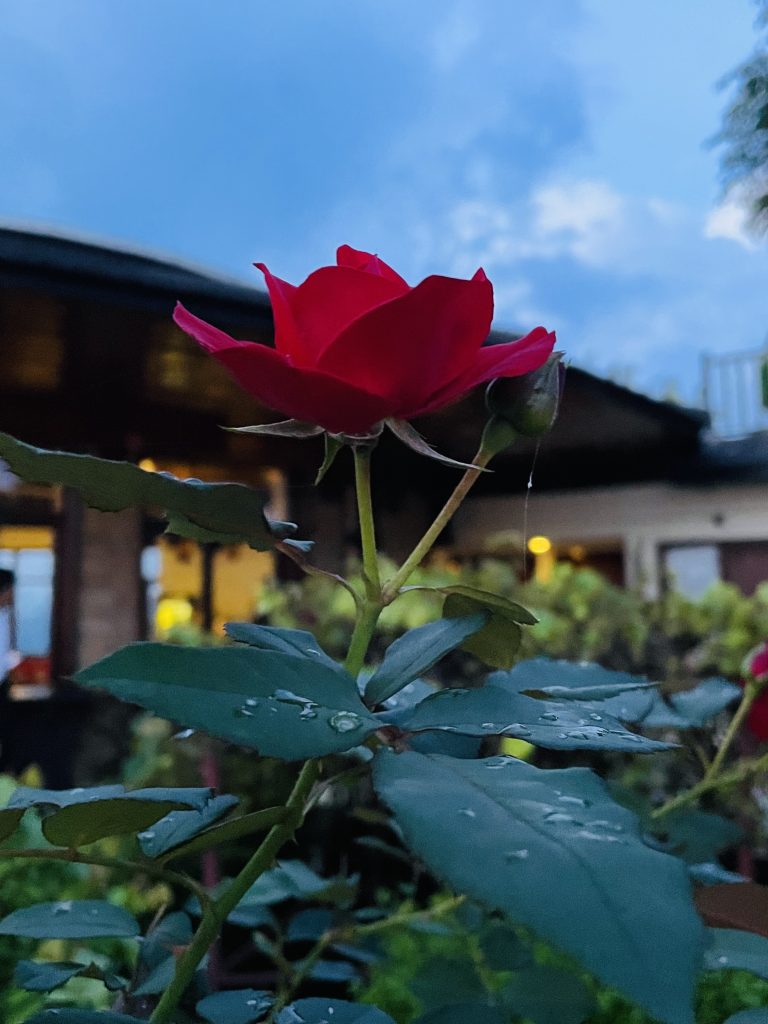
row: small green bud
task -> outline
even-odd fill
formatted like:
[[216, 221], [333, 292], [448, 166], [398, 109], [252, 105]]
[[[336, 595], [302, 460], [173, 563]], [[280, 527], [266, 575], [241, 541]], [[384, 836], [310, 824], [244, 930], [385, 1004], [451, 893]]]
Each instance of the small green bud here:
[[495, 455], [511, 447], [519, 435], [509, 422], [499, 416], [493, 415], [487, 422], [482, 437], [480, 450], [484, 453]]
[[558, 414], [564, 380], [565, 368], [561, 362], [561, 353], [555, 353], [539, 368], [526, 375], [510, 378], [497, 378], [490, 383], [486, 392], [486, 407], [493, 417], [503, 419], [520, 435], [533, 438], [541, 436], [551, 428]]

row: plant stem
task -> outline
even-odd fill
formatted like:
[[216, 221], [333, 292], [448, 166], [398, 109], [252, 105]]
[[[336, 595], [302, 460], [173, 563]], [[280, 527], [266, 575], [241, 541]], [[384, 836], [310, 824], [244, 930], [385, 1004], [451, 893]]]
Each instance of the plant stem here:
[[382, 596], [385, 605], [391, 603], [397, 596], [401, 588], [428, 553], [441, 533], [461, 504], [494, 454], [480, 447], [474, 458], [472, 467], [467, 469], [434, 521], [395, 574], [384, 586]]
[[150, 1019], [153, 1024], [169, 1024], [186, 989], [192, 980], [201, 960], [215, 940], [226, 919], [257, 879], [269, 868], [280, 849], [295, 833], [302, 821], [305, 806], [318, 774], [319, 764], [313, 760], [304, 763], [286, 805], [288, 819], [273, 827], [245, 866], [221, 896], [210, 904], [191, 943], [177, 962], [174, 977], [158, 1003]]
[[701, 795], [712, 790], [725, 789], [744, 781], [750, 776], [764, 770], [768, 770], [768, 753], [756, 759], [744, 761], [729, 770], [709, 779], [706, 777], [690, 789], [672, 798], [654, 810], [650, 816], [654, 819], [658, 819], [681, 807], [695, 802]]
[[[280, 849], [294, 834], [302, 822], [312, 790], [319, 773], [319, 763], [313, 760], [305, 762], [286, 804], [287, 818], [273, 827], [242, 870], [219, 898], [210, 902], [191, 943], [177, 962], [174, 977], [158, 1003], [150, 1019], [153, 1024], [169, 1024], [202, 959], [217, 937], [227, 918], [253, 884], [271, 865]], [[345, 663], [347, 671], [356, 676], [362, 668], [367, 650], [382, 608], [370, 483], [371, 447], [355, 447], [354, 452], [356, 490], [366, 591], [366, 600], [356, 600], [357, 618]]]
[[729, 725], [721, 743], [710, 765], [705, 774], [703, 781], [708, 782], [716, 778], [733, 741], [736, 737], [757, 696], [762, 688], [753, 681], [748, 681], [745, 686], [741, 701]]
[[355, 481], [366, 592], [369, 601], [380, 601], [381, 585], [379, 574], [372, 500], [370, 471], [372, 446], [354, 447]]
[[182, 886], [197, 896], [203, 906], [210, 901], [206, 889], [184, 874], [151, 862], [140, 862], [94, 854], [84, 853], [76, 849], [53, 849], [0, 849], [0, 859], [24, 859], [57, 861], [103, 867], [138, 874], [142, 873], [167, 882], [170, 885]]

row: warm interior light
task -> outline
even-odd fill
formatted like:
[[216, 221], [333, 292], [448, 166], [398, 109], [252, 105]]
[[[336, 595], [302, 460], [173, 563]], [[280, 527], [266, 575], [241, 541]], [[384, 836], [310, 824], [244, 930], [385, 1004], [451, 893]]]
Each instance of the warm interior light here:
[[545, 536], [539, 535], [531, 537], [528, 541], [528, 549], [532, 554], [539, 555], [545, 554], [551, 550], [552, 546], [550, 539]]
[[157, 472], [157, 465], [153, 459], [149, 458], [143, 458], [138, 464], [139, 468], [145, 471], [150, 472]]

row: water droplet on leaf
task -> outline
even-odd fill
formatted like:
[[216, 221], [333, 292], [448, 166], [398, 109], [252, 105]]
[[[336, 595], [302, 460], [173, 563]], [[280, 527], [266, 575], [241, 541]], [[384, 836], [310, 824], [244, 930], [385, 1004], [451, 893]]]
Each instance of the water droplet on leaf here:
[[342, 711], [337, 713], [330, 718], [329, 724], [336, 732], [345, 733], [353, 731], [360, 727], [362, 720], [356, 713]]

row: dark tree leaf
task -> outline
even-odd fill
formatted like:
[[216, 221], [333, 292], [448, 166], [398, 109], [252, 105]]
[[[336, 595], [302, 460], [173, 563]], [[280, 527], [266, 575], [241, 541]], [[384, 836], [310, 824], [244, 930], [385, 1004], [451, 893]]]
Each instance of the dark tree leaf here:
[[509, 1024], [509, 1015], [496, 1007], [483, 1002], [466, 1002], [446, 1006], [433, 1010], [418, 1018], [413, 1024]]
[[504, 617], [511, 621], [525, 625], [535, 625], [538, 621], [535, 615], [521, 605], [501, 595], [463, 584], [457, 584], [437, 588], [438, 591], [447, 597], [454, 596], [465, 598], [484, 608], [490, 612]]
[[482, 610], [490, 614], [490, 618], [484, 627], [469, 637], [462, 645], [463, 649], [473, 654], [489, 666], [497, 668], [509, 668], [513, 663], [522, 638], [521, 630], [514, 616], [499, 608], [490, 608], [486, 602], [458, 593], [452, 593], [447, 596], [443, 606], [443, 615], [448, 618], [457, 618], [469, 616]]
[[330, 928], [333, 922], [333, 911], [323, 908], [312, 908], [300, 911], [291, 918], [285, 936], [287, 942], [315, 942]]
[[305, 657], [311, 661], [322, 663], [334, 669], [339, 669], [340, 665], [322, 650], [315, 636], [307, 631], [282, 627], [266, 626], [249, 623], [226, 623], [224, 629], [228, 636], [235, 641], [257, 648], [295, 656]]
[[274, 995], [264, 990], [244, 989], [216, 993], [207, 996], [198, 1002], [196, 1008], [198, 1013], [211, 1024], [250, 1024], [261, 1019], [267, 1012], [274, 1001]]
[[501, 997], [505, 1005], [519, 1017], [529, 1018], [537, 1024], [580, 1024], [595, 1011], [595, 1000], [580, 978], [575, 975], [547, 966], [538, 966], [517, 974], [503, 987]]
[[92, 843], [104, 837], [133, 834], [147, 828], [169, 813], [186, 806], [178, 802], [153, 802], [118, 798], [111, 800], [104, 800], [91, 803], [73, 804], [58, 810], [44, 819], [42, 827], [46, 839], [54, 845], [75, 848]]
[[62, 1008], [44, 1010], [27, 1019], [24, 1024], [147, 1024], [134, 1017], [112, 1012]]
[[[162, 856], [163, 861], [206, 851], [224, 843], [268, 830], [285, 819], [286, 815], [285, 806], [264, 809], [223, 822], [205, 830], [177, 846], [169, 846]], [[153, 841], [139, 837], [146, 856], [158, 856], [149, 853], [144, 843]], [[178, 820], [173, 826], [175, 842], [181, 831]], [[162, 839], [161, 833], [157, 830], [157, 838]]]
[[642, 840], [635, 816], [612, 800], [600, 779], [587, 769], [542, 770], [515, 759], [498, 757], [476, 761], [381, 751], [374, 762], [374, 782], [379, 795], [392, 808], [410, 846], [440, 878], [459, 891], [500, 910], [573, 956], [605, 983], [619, 988], [666, 1024], [693, 1024], [693, 994], [703, 941], [701, 925], [693, 907], [687, 870], [681, 861], [650, 849]]
[[307, 759], [345, 750], [357, 745], [381, 724], [361, 702], [355, 681], [342, 670], [301, 658], [255, 648], [235, 647], [198, 649], [152, 643], [138, 643], [127, 646], [77, 674], [76, 679], [81, 684], [104, 689], [127, 702], [137, 704], [161, 716], [230, 741], [258, 750], [261, 754], [291, 760]]
[[13, 912], [0, 920], [0, 934], [37, 939], [60, 938], [135, 937], [140, 933], [139, 925], [132, 915], [114, 904], [97, 900], [69, 900], [37, 904]]
[[707, 933], [708, 941], [704, 957], [705, 968], [712, 971], [725, 970], [745, 970], [768, 980], [768, 938], [754, 933], [734, 929], [710, 928]]
[[617, 719], [572, 701], [561, 703], [536, 699], [509, 690], [492, 682], [503, 675], [496, 672], [485, 686], [478, 689], [444, 689], [426, 698], [408, 714], [398, 719], [397, 725], [406, 731], [445, 730], [476, 736], [504, 735], [526, 740], [531, 743], [552, 749], [575, 749], [612, 750], [630, 753], [646, 753], [668, 749], [670, 745], [632, 733]]
[[382, 703], [427, 671], [446, 654], [458, 647], [469, 637], [477, 632], [488, 622], [488, 615], [485, 611], [475, 612], [465, 617], [442, 619], [408, 631], [389, 645], [381, 663], [369, 680], [365, 688], [365, 700], [371, 706]]
[[41, 484], [59, 484], [75, 489], [87, 504], [102, 511], [117, 511], [130, 507], [158, 508], [173, 515], [175, 528], [182, 532], [186, 521], [213, 533], [227, 535], [258, 550], [268, 550], [273, 546], [275, 535], [263, 512], [265, 497], [245, 485], [230, 483], [207, 484], [195, 479], [181, 480], [165, 473], [147, 472], [132, 464], [101, 459], [90, 456], [39, 449], [0, 433], [0, 455], [8, 464], [12, 472], [29, 482]]
[[[625, 721], [639, 721], [652, 707], [655, 695], [649, 691], [656, 686], [644, 677], [624, 672], [606, 669], [596, 664], [543, 658], [536, 658], [520, 662], [508, 673], [495, 673], [489, 677], [490, 681], [511, 691], [539, 697], [561, 700], [601, 701], [603, 710]], [[619, 714], [623, 702], [629, 713]], [[615, 704], [609, 704], [610, 698], [619, 698]]]
[[530, 966], [532, 962], [532, 954], [529, 946], [522, 942], [510, 924], [503, 921], [491, 921], [482, 931], [479, 939], [480, 947], [487, 965], [492, 969], [498, 971], [511, 971]]
[[88, 965], [80, 963], [22, 960], [17, 963], [14, 973], [14, 984], [18, 987], [28, 991], [49, 992], [63, 985], [72, 978], [80, 975], [88, 969]]
[[222, 795], [212, 798], [204, 808], [197, 810], [173, 810], [165, 816], [148, 823], [154, 826], [150, 830], [138, 831], [138, 841], [143, 853], [149, 857], [158, 857], [170, 850], [183, 844], [205, 830], [240, 802], [237, 797], [230, 795]]
[[651, 727], [693, 728], [705, 726], [717, 715], [736, 700], [740, 699], [743, 691], [737, 686], [724, 679], [715, 677], [704, 680], [691, 689], [668, 695], [664, 698], [658, 695], [652, 708], [643, 721], [644, 726]]
[[308, 998], [299, 1000], [282, 1010], [277, 1020], [277, 1024], [330, 1024], [331, 1019], [334, 1024], [394, 1024], [393, 1019], [376, 1007], [333, 999]]
[[0, 842], [8, 838], [15, 832], [24, 813], [24, 809], [16, 809], [5, 808], [0, 811]]
[[650, 832], [658, 841], [658, 848], [681, 858], [691, 864], [699, 864], [703, 862], [715, 860], [717, 855], [725, 849], [738, 843], [744, 836], [743, 830], [737, 823], [719, 815], [690, 808], [684, 808], [672, 812], [660, 819], [650, 823]]

